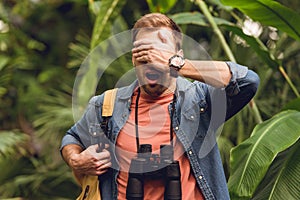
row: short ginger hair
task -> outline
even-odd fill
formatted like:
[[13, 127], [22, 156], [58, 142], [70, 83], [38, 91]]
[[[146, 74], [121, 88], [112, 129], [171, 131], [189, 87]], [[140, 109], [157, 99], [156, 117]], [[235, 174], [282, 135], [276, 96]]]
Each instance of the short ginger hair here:
[[172, 19], [165, 15], [160, 13], [151, 13], [143, 16], [135, 23], [132, 32], [132, 38], [133, 42], [134, 42], [139, 31], [144, 28], [148, 29], [152, 30], [150, 29], [162, 28], [162, 27], [171, 29], [172, 33], [173, 33], [176, 44], [177, 51], [181, 49], [182, 37], [182, 32], [180, 28]]

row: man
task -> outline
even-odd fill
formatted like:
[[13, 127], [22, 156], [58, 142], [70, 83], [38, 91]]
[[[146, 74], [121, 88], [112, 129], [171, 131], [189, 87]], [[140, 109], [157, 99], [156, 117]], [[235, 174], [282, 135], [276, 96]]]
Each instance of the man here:
[[[133, 39], [132, 60], [138, 80], [129, 86], [118, 89], [116, 97], [113, 116], [109, 119], [107, 136], [110, 142], [110, 147], [97, 154], [97, 145], [92, 145], [89, 133], [89, 122], [93, 117], [92, 111], [96, 104], [100, 124], [103, 119], [101, 115], [101, 106], [103, 102], [103, 95], [93, 97], [83, 117], [67, 132], [62, 141], [61, 153], [64, 159], [76, 175], [99, 175], [101, 199], [126, 199], [126, 190], [128, 182], [128, 173], [132, 159], [136, 157], [139, 150], [140, 144], [152, 144], [152, 153], [159, 154], [160, 144], [171, 144], [174, 148], [174, 160], [178, 161], [181, 174], [181, 183], [182, 199], [229, 199], [227, 187], [218, 148], [216, 143], [215, 132], [220, 125], [239, 111], [251, 100], [257, 90], [259, 79], [255, 73], [243, 66], [229, 62], [192, 60], [184, 59], [181, 44], [182, 37], [179, 28], [171, 19], [164, 15], [156, 13], [152, 13], [144, 16], [136, 22], [133, 31]], [[163, 180], [147, 178], [144, 182], [144, 199], [163, 199], [165, 187]], [[194, 80], [193, 82], [181, 77]]]

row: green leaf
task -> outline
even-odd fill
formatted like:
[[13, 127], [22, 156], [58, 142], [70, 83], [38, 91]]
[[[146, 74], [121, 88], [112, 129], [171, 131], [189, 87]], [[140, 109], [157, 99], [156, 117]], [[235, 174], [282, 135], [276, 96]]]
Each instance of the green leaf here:
[[177, 0], [147, 0], [148, 5], [151, 12], [156, 12], [165, 13], [167, 12], [176, 4]]
[[295, 39], [300, 41], [300, 15], [291, 9], [286, 7], [275, 1], [271, 0], [238, 0], [240, 1], [232, 0], [220, 0], [225, 4], [237, 8], [254, 20], [258, 21], [265, 25], [272, 26], [286, 33]]
[[0, 144], [0, 160], [4, 157], [8, 157], [11, 155], [15, 155], [21, 152], [24, 152], [24, 147], [21, 147], [23, 146], [19, 144], [24, 144], [28, 139], [27, 135], [23, 134], [24, 133], [19, 133], [11, 131], [1, 131], [0, 134], [0, 139], [1, 137]]
[[76, 41], [75, 43], [71, 43], [69, 46], [70, 52], [69, 51], [70, 58], [68, 64], [67, 62], [67, 67], [70, 68], [79, 68], [83, 61], [87, 56], [89, 52], [90, 39], [86, 33], [82, 30], [80, 30], [76, 37], [75, 36]]
[[217, 141], [221, 157], [224, 170], [226, 177], [228, 177], [229, 165], [230, 157], [230, 153], [231, 147], [232, 149], [234, 145], [233, 144], [227, 137], [223, 136], [219, 136], [217, 139]]
[[0, 59], [0, 71], [7, 65], [10, 59], [8, 56], [2, 56], [1, 54]]
[[101, 2], [103, 1], [89, 1], [89, 8], [90, 12], [97, 16], [98, 12], [99, 13], [101, 6]]
[[[98, 44], [109, 36], [111, 32], [112, 23], [117, 17], [126, 1], [124, 0], [102, 0], [99, 12], [97, 15], [96, 20], [94, 24], [92, 39], [91, 44], [91, 49], [94, 49]], [[90, 1], [91, 4], [95, 3], [96, 2]]]
[[283, 109], [281, 110], [296, 110], [300, 111], [300, 98], [295, 98], [297, 99], [294, 99], [285, 105]]
[[[209, 26], [209, 25], [205, 17], [205, 16], [198, 12], [181, 12], [183, 13], [179, 13], [169, 16], [171, 18], [178, 24], [193, 24], [201, 26]], [[214, 18], [215, 22], [219, 25], [233, 25], [232, 23], [228, 21], [221, 18]]]
[[270, 67], [274, 69], [277, 69], [279, 65], [279, 64], [274, 57], [267, 48], [267, 47], [263, 45], [261, 41], [257, 38], [247, 35], [243, 33], [242, 29], [234, 25], [223, 24], [219, 24], [223, 26], [228, 30], [231, 31], [246, 41], [247, 43], [266, 64]]
[[252, 197], [257, 187], [264, 177], [269, 167], [277, 155], [279, 153], [285, 150], [297, 142], [300, 136], [300, 112], [294, 111], [285, 111], [276, 115], [272, 118], [256, 126], [253, 131], [251, 137], [246, 140], [239, 145], [232, 149], [231, 154], [230, 167], [231, 165], [230, 175], [231, 173], [228, 183], [230, 194], [233, 199], [241, 199], [245, 198], [248, 199]]
[[[101, 6], [94, 25], [90, 48], [91, 54], [86, 62], [88, 67], [81, 67], [80, 72], [79, 70], [80, 78], [79, 76], [76, 83], [76, 89], [78, 86], [78, 90], [74, 92], [73, 98], [76, 99], [76, 104], [78, 104], [79, 110], [84, 109], [87, 104], [89, 99], [94, 95], [97, 87], [98, 81], [98, 74], [100, 69], [99, 62], [102, 66], [105, 62], [106, 63], [104, 59], [100, 60], [98, 59], [102, 56], [101, 53], [106, 52], [108, 48], [107, 42], [101, 43], [105, 45], [100, 46], [100, 43], [106, 40], [111, 34], [112, 29], [112, 25], [114, 21], [117, 17], [126, 1], [124, 0], [103, 0], [101, 2]], [[81, 115], [80, 110], [78, 115]], [[94, 3], [92, 0], [90, 3]], [[96, 51], [101, 51], [99, 53]]]
[[208, 24], [205, 18], [201, 13], [197, 12], [181, 12], [183, 13], [179, 13], [172, 15], [168, 16], [171, 18], [178, 24], [193, 24], [203, 26], [208, 26]]
[[300, 175], [300, 140], [290, 148], [283, 152], [278, 155], [270, 167], [265, 177], [261, 183], [258, 187], [257, 191], [254, 195], [253, 200], [257, 200], [266, 199], [271, 200], [279, 199], [277, 200], [284, 199], [300, 199], [300, 181], [299, 183]]
[[226, 6], [221, 3], [221, 0], [207, 0], [208, 3], [211, 4], [215, 5], [219, 8], [223, 10], [231, 11], [233, 8], [229, 6]]
[[[251, 36], [245, 35], [241, 29], [234, 24], [226, 20], [219, 18], [214, 17], [214, 19], [217, 25], [225, 27], [227, 30], [232, 32], [240, 37], [245, 40], [263, 61], [270, 67], [274, 69], [278, 69], [278, 64], [274, 57], [270, 54], [269, 50], [261, 43], [258, 38], [255, 38]], [[180, 13], [169, 16], [178, 24], [193, 24], [201, 26], [208, 26], [208, 24], [205, 18], [201, 13], [197, 12], [182, 12], [184, 13]]]

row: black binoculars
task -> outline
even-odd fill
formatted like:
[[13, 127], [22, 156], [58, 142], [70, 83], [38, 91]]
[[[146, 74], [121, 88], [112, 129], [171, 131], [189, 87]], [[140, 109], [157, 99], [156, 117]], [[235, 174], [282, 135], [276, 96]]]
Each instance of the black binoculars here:
[[143, 200], [144, 196], [144, 181], [153, 179], [160, 179], [164, 180], [165, 189], [164, 194], [164, 200], [180, 200], [182, 195], [181, 188], [181, 181], [180, 179], [181, 175], [180, 171], [179, 162], [173, 160], [173, 145], [160, 145], [160, 155], [156, 154], [152, 154], [152, 148], [151, 144], [144, 144], [139, 146], [139, 152], [137, 157], [132, 159], [130, 165], [129, 174], [126, 191], [126, 200]]

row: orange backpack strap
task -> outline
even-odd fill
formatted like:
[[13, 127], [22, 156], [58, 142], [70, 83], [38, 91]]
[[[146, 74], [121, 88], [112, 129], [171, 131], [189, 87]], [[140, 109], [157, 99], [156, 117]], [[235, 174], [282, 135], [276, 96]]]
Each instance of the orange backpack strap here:
[[[80, 195], [78, 196], [76, 200], [101, 200], [101, 196], [99, 188], [99, 183], [98, 176], [79, 175], [74, 173], [74, 176], [81, 186], [82, 190]], [[107, 90], [104, 94], [104, 98], [102, 108], [102, 113], [103, 121], [101, 127], [102, 127], [104, 132], [107, 131], [107, 122], [109, 117], [111, 117], [114, 109], [114, 104], [117, 91], [117, 88], [109, 90]]]
[[112, 116], [112, 115], [114, 108], [114, 104], [117, 91], [117, 88], [113, 88], [115, 89], [108, 90], [105, 92], [104, 97], [102, 109], [102, 116], [104, 117], [108, 117]]

